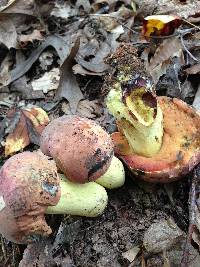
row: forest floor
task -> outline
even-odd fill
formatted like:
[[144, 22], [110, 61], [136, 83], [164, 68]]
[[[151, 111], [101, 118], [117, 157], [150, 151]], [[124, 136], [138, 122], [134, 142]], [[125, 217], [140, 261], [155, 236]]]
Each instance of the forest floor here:
[[[46, 112], [50, 120], [66, 114], [77, 114], [96, 121], [110, 133], [116, 131], [115, 119], [109, 114], [104, 101], [107, 93], [103, 85], [105, 76], [109, 71], [109, 66], [104, 62], [123, 42], [128, 43], [137, 48], [138, 56], [149, 71], [155, 84], [157, 94], [178, 98], [200, 110], [200, 1], [185, 0], [117, 1], [113, 0], [101, 1], [78, 0], [74, 1], [17, 0], [13, 1], [0, 0], [0, 166], [12, 155], [21, 151], [38, 149], [40, 132], [35, 128], [22, 119], [24, 110], [37, 106]], [[153, 184], [139, 180], [125, 166], [126, 176], [125, 185], [118, 189], [108, 191], [109, 203], [103, 214], [96, 218], [48, 215], [47, 220], [53, 231], [52, 235], [38, 243], [27, 245], [17, 245], [1, 237], [0, 256], [0, 266], [4, 267], [25, 266], [35, 266], [92, 267], [180, 267], [190, 220], [189, 211], [189, 195], [193, 173], [189, 173], [179, 181], [168, 184]], [[177, 15], [182, 25], [178, 28], [173, 24], [163, 23], [171, 28], [167, 35], [145, 39], [142, 35], [143, 19], [152, 14]], [[197, 231], [190, 240], [188, 260], [183, 267], [200, 267], [199, 249], [200, 239]], [[80, 41], [77, 54], [72, 53], [72, 48], [78, 37]], [[199, 214], [196, 210], [196, 228], [200, 229]], [[19, 146], [18, 139], [22, 140]]]

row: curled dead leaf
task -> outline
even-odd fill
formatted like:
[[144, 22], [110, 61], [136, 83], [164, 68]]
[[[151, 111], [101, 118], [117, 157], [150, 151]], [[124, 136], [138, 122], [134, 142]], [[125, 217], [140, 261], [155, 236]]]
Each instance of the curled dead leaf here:
[[[16, 152], [21, 150], [31, 143], [37, 144], [38, 146], [39, 142], [39, 139], [40, 135], [45, 127], [49, 122], [49, 119], [47, 114], [44, 110], [39, 107], [33, 106], [29, 106], [19, 109], [13, 109], [9, 111], [8, 117], [11, 121], [11, 122], [15, 123], [13, 128], [6, 138], [5, 145], [5, 156], [8, 156]], [[15, 118], [19, 114], [17, 122]]]
[[200, 63], [196, 64], [184, 70], [187, 74], [196, 74], [200, 72], [200, 64], [198, 64]]
[[1, 16], [0, 19], [0, 39], [1, 43], [3, 43], [8, 49], [12, 48], [16, 48], [17, 44], [17, 35], [16, 28], [13, 22], [10, 18], [5, 16]]
[[70, 53], [64, 62], [60, 69], [61, 75], [60, 82], [56, 95], [55, 99], [57, 100], [63, 98], [67, 99], [69, 103], [71, 110], [72, 114], [75, 114], [78, 104], [81, 99], [83, 99], [83, 95], [81, 91], [75, 76], [72, 70], [72, 68], [74, 64], [74, 59], [78, 51], [80, 43], [80, 39], [77, 39], [75, 43], [71, 49]]
[[184, 59], [181, 42], [178, 38], [174, 37], [173, 38], [164, 40], [161, 44], [156, 50], [154, 55], [151, 59], [149, 63], [147, 63], [147, 68], [154, 81], [154, 83], [157, 83], [160, 77], [164, 74], [165, 74], [167, 69], [171, 62], [172, 58], [177, 57], [179, 60], [181, 65], [184, 64]]
[[180, 26], [182, 22], [180, 17], [172, 15], [154, 15], [150, 16], [147, 16], [145, 19], [144, 17], [143, 26], [142, 32], [143, 36], [147, 37], [156, 36], [165, 36], [173, 34], [175, 30], [176, 29]]
[[20, 46], [27, 46], [25, 45], [29, 42], [33, 42], [35, 40], [43, 40], [44, 38], [39, 30], [35, 29], [31, 34], [21, 34], [18, 39], [19, 39]]
[[45, 72], [43, 76], [38, 79], [32, 81], [31, 83], [34, 91], [43, 91], [43, 93], [47, 93], [48, 91], [55, 90], [58, 88], [59, 84], [60, 76], [60, 72], [58, 68], [53, 68], [51, 71], [47, 72]]

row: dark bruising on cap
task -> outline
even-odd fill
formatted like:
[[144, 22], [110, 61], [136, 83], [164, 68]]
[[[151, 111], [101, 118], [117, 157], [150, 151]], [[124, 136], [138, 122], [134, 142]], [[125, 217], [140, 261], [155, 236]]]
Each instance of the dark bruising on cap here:
[[100, 148], [98, 148], [93, 155], [86, 159], [86, 161], [85, 165], [88, 170], [88, 179], [90, 182], [90, 177], [94, 174], [101, 169], [110, 162], [112, 157], [113, 157], [113, 151], [112, 151], [108, 154], [109, 153], [104, 151]]

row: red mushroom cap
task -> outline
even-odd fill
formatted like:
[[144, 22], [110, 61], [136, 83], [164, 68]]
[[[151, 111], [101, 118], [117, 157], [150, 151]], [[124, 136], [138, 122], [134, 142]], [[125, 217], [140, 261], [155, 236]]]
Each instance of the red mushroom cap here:
[[7, 160], [0, 170], [0, 231], [7, 239], [17, 243], [30, 243], [37, 240], [41, 236], [47, 236], [52, 232], [50, 227], [47, 224], [45, 220], [44, 214], [48, 206], [56, 205], [60, 198], [60, 192], [59, 179], [56, 166], [53, 161], [48, 160], [48, 158], [40, 152], [24, 152], [13, 156]]
[[70, 115], [68, 116], [63, 116], [52, 121], [43, 131], [40, 142], [42, 152], [47, 155], [53, 157], [57, 165], [69, 180], [80, 183], [83, 183], [97, 179], [106, 172], [110, 165], [113, 154], [113, 144], [110, 136], [102, 127], [91, 120], [74, 115]]
[[178, 99], [166, 97], [158, 97], [159, 104], [162, 110], [164, 119], [163, 123], [164, 131], [162, 145], [160, 151], [152, 157], [146, 157], [131, 153], [128, 143], [121, 133], [114, 133], [112, 136], [115, 146], [115, 151], [131, 170], [134, 174], [143, 179], [150, 182], [159, 182], [164, 183], [173, 181], [178, 179], [182, 176], [186, 174], [191, 170], [200, 162], [200, 115], [196, 110], [189, 106], [184, 102]]

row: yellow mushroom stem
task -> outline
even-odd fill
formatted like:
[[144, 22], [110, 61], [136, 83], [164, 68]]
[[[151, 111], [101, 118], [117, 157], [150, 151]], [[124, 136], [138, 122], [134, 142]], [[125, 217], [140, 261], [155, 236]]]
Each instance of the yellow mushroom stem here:
[[113, 156], [110, 166], [106, 172], [106, 173], [96, 180], [94, 181], [97, 183], [101, 185], [107, 189], [113, 189], [121, 187], [124, 184], [125, 180], [125, 171], [122, 163], [117, 157]]
[[119, 131], [125, 136], [128, 142], [131, 149], [129, 153], [135, 153], [147, 157], [151, 157], [159, 152], [162, 144], [163, 130], [163, 116], [161, 108], [160, 108], [155, 95], [149, 91], [144, 87], [134, 88], [128, 95], [124, 97], [120, 84], [121, 83], [117, 83], [109, 92], [106, 100], [106, 104], [109, 111], [116, 119]]
[[108, 202], [108, 198], [107, 193], [104, 187], [94, 182], [91, 182], [83, 184], [74, 183], [67, 180], [63, 174], [59, 174], [61, 179], [60, 183], [61, 191], [61, 196], [59, 202], [54, 206], [49, 206], [46, 211], [47, 214], [64, 214], [82, 216], [91, 217], [95, 217], [101, 215], [106, 207]]
[[110, 166], [105, 174], [103, 175], [94, 182], [89, 182], [84, 184], [74, 183], [69, 181], [63, 174], [59, 174], [61, 181], [60, 180], [61, 193], [61, 197], [59, 201], [56, 206], [48, 206], [46, 213], [49, 214], [65, 214], [83, 216], [90, 217], [94, 217], [99, 216], [103, 212], [107, 205], [108, 199], [107, 193], [105, 189], [112, 189], [120, 187], [124, 184], [125, 180], [125, 173], [123, 165], [121, 161], [117, 157], [113, 156]]

